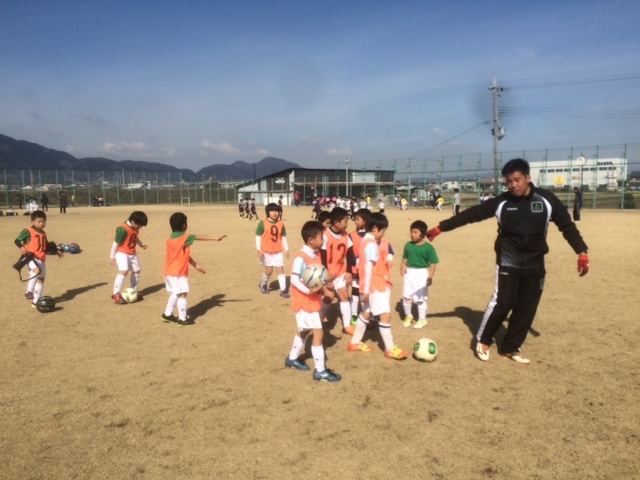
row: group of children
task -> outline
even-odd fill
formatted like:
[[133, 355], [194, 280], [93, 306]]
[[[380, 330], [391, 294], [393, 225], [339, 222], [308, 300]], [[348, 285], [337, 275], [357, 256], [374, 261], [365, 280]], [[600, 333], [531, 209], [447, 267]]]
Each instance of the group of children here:
[[[287, 298], [291, 296], [298, 330], [289, 353], [285, 360], [286, 367], [307, 371], [311, 368], [300, 360], [307, 335], [312, 334], [311, 353], [314, 359], [313, 380], [335, 382], [342, 377], [326, 367], [322, 341], [323, 333], [322, 323], [331, 304], [337, 297], [343, 325], [343, 333], [352, 336], [347, 348], [349, 352], [371, 352], [375, 349], [362, 341], [367, 328], [373, 326], [373, 317], [378, 317], [377, 323], [384, 346], [385, 358], [404, 360], [409, 354], [394, 343], [391, 327], [391, 291], [392, 285], [390, 271], [393, 261], [393, 249], [384, 236], [389, 224], [387, 217], [379, 212], [373, 213], [367, 208], [358, 209], [354, 215], [355, 231], [347, 233], [350, 214], [345, 208], [335, 207], [330, 211], [319, 211], [316, 221], [307, 221], [300, 230], [304, 245], [293, 259], [291, 271], [291, 290], [287, 289], [284, 271], [284, 256], [290, 256], [284, 223], [277, 216], [277, 204], [268, 204], [266, 208], [267, 218], [260, 223], [256, 231], [256, 249], [265, 269], [258, 287], [263, 294], [269, 294], [268, 281], [275, 267], [282, 297]], [[427, 324], [426, 316], [428, 287], [433, 279], [438, 258], [435, 250], [426, 238], [427, 226], [425, 222], [415, 221], [410, 226], [410, 241], [405, 246], [402, 259], [404, 327], [424, 328]], [[314, 265], [322, 265], [327, 268], [331, 280], [325, 287], [309, 288], [302, 280], [305, 269]], [[413, 303], [417, 304], [418, 318], [415, 324], [412, 312]]]
[[[342, 377], [326, 367], [322, 323], [331, 304], [337, 297], [343, 324], [343, 333], [352, 336], [347, 348], [349, 352], [371, 352], [375, 349], [363, 341], [366, 330], [373, 326], [376, 316], [386, 358], [404, 360], [409, 354], [394, 343], [391, 327], [391, 269], [393, 262], [393, 249], [384, 236], [389, 224], [387, 217], [379, 212], [373, 213], [367, 208], [358, 209], [354, 215], [356, 229], [348, 234], [349, 211], [337, 206], [330, 212], [322, 211], [317, 221], [308, 221], [302, 227], [301, 234], [304, 245], [293, 259], [291, 271], [291, 290], [287, 289], [283, 258], [290, 256], [285, 227], [281, 217], [282, 208], [273, 202], [266, 206], [266, 218], [260, 222], [256, 230], [256, 249], [264, 270], [259, 286], [261, 293], [269, 294], [269, 279], [275, 268], [282, 297], [292, 299], [298, 329], [291, 350], [285, 360], [286, 367], [302, 370], [311, 370], [300, 358], [308, 334], [312, 333], [311, 353], [314, 359], [313, 380], [335, 382]], [[191, 247], [196, 240], [219, 241], [227, 237], [187, 234], [187, 216], [178, 211], [169, 218], [171, 234], [166, 241], [166, 253], [163, 273], [167, 290], [170, 294], [162, 320], [184, 326], [194, 324], [187, 314], [189, 265], [202, 273], [206, 272], [191, 256]], [[428, 286], [432, 283], [438, 258], [434, 249], [427, 239], [427, 224], [416, 220], [410, 226], [410, 241], [405, 245], [402, 258], [404, 327], [424, 328], [426, 324]], [[117, 304], [125, 303], [121, 293], [127, 274], [131, 274], [131, 288], [137, 291], [141, 269], [136, 249], [149, 247], [139, 237], [140, 229], [148, 224], [148, 218], [143, 211], [133, 211], [126, 222], [118, 226], [111, 249], [110, 263], [118, 268], [111, 299]], [[14, 241], [24, 255], [33, 254], [28, 266], [30, 275], [25, 296], [35, 307], [42, 293], [46, 272], [47, 239], [45, 234], [46, 214], [39, 210], [31, 213], [31, 226], [24, 229]], [[330, 275], [330, 282], [323, 287], [309, 289], [302, 280], [304, 270], [311, 265], [325, 265]], [[415, 322], [412, 313], [413, 303], [417, 304], [418, 318]], [[172, 315], [177, 306], [178, 316]]]
[[239, 218], [245, 218], [249, 220], [255, 219], [257, 221], [259, 220], [256, 207], [255, 198], [251, 198], [251, 200], [245, 199], [240, 199], [238, 203]]
[[[205, 273], [204, 269], [190, 256], [190, 247], [195, 240], [221, 241], [226, 235], [215, 236], [187, 234], [187, 218], [185, 214], [177, 212], [170, 217], [169, 222], [172, 233], [166, 241], [166, 252], [163, 272], [166, 288], [170, 295], [164, 313], [160, 316], [164, 321], [181, 325], [193, 325], [192, 321], [187, 314], [187, 295], [189, 291], [189, 264], [200, 272]], [[122, 292], [126, 277], [131, 272], [130, 287], [137, 292], [141, 269], [137, 251], [138, 246], [144, 249], [149, 247], [139, 237], [139, 230], [148, 224], [147, 215], [141, 211], [133, 211], [127, 220], [117, 227], [115, 237], [111, 247], [110, 264], [119, 268], [115, 279], [111, 298], [117, 305], [126, 303], [122, 296]], [[31, 301], [31, 305], [35, 308], [42, 294], [46, 273], [46, 257], [49, 244], [44, 229], [47, 217], [45, 212], [38, 210], [30, 214], [31, 226], [22, 230], [14, 242], [24, 256], [29, 255], [29, 278], [24, 298]], [[62, 258], [62, 251], [56, 248], [55, 253]], [[142, 300], [142, 295], [137, 293], [137, 301]], [[177, 307], [178, 317], [172, 314]]]

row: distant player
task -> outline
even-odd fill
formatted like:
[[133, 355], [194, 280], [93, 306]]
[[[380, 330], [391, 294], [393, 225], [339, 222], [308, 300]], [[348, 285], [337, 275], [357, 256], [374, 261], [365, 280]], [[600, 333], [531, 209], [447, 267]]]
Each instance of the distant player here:
[[[216, 236], [187, 234], [187, 216], [180, 212], [172, 214], [169, 221], [172, 232], [166, 243], [166, 253], [163, 273], [167, 290], [171, 293], [162, 317], [163, 321], [184, 325], [190, 325], [194, 323], [187, 315], [187, 295], [189, 291], [189, 264], [202, 273], [206, 271], [191, 257], [190, 250], [194, 241], [221, 241], [227, 235]], [[178, 317], [173, 316], [173, 312], [177, 305]]]
[[244, 213], [244, 218], [250, 219], [250, 205], [248, 199], [245, 199], [243, 203]]
[[238, 202], [239, 218], [244, 218], [244, 203], [242, 199], [241, 198]]
[[268, 282], [275, 266], [279, 286], [281, 291], [280, 296], [284, 298], [289, 298], [289, 292], [286, 286], [286, 277], [284, 271], [284, 256], [289, 259], [289, 251], [284, 223], [278, 219], [280, 212], [276, 203], [270, 203], [265, 207], [266, 219], [261, 221], [256, 230], [256, 246], [259, 259], [264, 266], [264, 271], [259, 286], [261, 293], [265, 294], [269, 294]]
[[413, 321], [412, 310], [413, 301], [417, 304], [418, 320], [413, 327], [419, 329], [427, 326], [427, 308], [428, 288], [432, 283], [438, 261], [438, 257], [434, 248], [427, 240], [426, 235], [428, 228], [425, 222], [418, 220], [412, 223], [410, 227], [410, 242], [406, 243], [404, 247], [401, 271], [403, 278], [403, 297], [402, 301], [405, 318], [403, 322], [403, 327], [410, 327]]
[[336, 382], [341, 380], [341, 376], [326, 368], [325, 362], [326, 358], [323, 345], [323, 330], [320, 315], [322, 286], [311, 290], [302, 282], [301, 278], [304, 271], [310, 265], [321, 265], [319, 250], [323, 243], [323, 227], [318, 221], [308, 221], [302, 226], [301, 233], [305, 245], [294, 258], [291, 271], [292, 301], [295, 313], [298, 332], [294, 337], [292, 348], [285, 361], [285, 367], [306, 371], [310, 370], [309, 366], [299, 360], [300, 355], [304, 349], [306, 336], [312, 332], [312, 342], [311, 351], [315, 365], [313, 380], [320, 381]]
[[325, 297], [323, 301], [323, 309], [320, 314], [323, 319], [327, 310], [337, 293], [343, 325], [343, 333], [353, 335], [354, 327], [350, 325], [351, 317], [351, 305], [349, 299], [348, 285], [351, 284], [351, 267], [354, 263], [353, 258], [353, 243], [346, 231], [348, 227], [349, 215], [348, 211], [340, 207], [335, 207], [330, 214], [330, 227], [323, 232], [323, 242], [321, 252], [322, 262], [329, 272], [334, 288], [325, 287]]
[[362, 308], [353, 336], [348, 346], [348, 352], [371, 352], [375, 349], [362, 342], [366, 328], [374, 315], [379, 316], [379, 328], [385, 350], [385, 357], [398, 360], [407, 359], [408, 353], [394, 344], [391, 328], [391, 318], [390, 295], [392, 285], [388, 265], [385, 257], [381, 253], [378, 243], [384, 235], [389, 223], [385, 216], [376, 212], [371, 214], [366, 224], [366, 233], [361, 242], [358, 267], [360, 296]]
[[[15, 244], [21, 251], [22, 255], [33, 254], [33, 259], [28, 263], [29, 275], [29, 279], [24, 298], [31, 301], [34, 308], [42, 295], [43, 287], [46, 275], [46, 267], [47, 237], [44, 231], [47, 218], [46, 213], [40, 210], [36, 210], [30, 214], [31, 226], [23, 229], [16, 239]], [[57, 256], [61, 258], [63, 255], [61, 251], [56, 249]]]
[[257, 221], [259, 220], [256, 207], [256, 203], [255, 198], [252, 198], [251, 200], [250, 209], [251, 219], [255, 218], [256, 222]]
[[[112, 295], [112, 300], [117, 304], [122, 304], [126, 303], [121, 295], [121, 291], [128, 272], [131, 272], [131, 288], [137, 291], [138, 289], [141, 268], [136, 249], [136, 245], [146, 250], [149, 246], [142, 242], [139, 237], [139, 230], [143, 227], [147, 226], [148, 222], [147, 215], [141, 211], [133, 211], [128, 220], [117, 227], [115, 237], [110, 254], [110, 262], [111, 266], [117, 266], [119, 271], [115, 279]], [[141, 300], [141, 295], [138, 293], [138, 300]]]

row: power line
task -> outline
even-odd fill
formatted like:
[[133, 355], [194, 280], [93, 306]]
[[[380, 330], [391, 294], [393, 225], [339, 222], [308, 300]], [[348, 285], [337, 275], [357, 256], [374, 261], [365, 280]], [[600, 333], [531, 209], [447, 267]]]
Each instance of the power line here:
[[584, 109], [533, 107], [501, 107], [499, 110], [502, 115], [507, 116], [549, 117], [564, 118], [609, 118], [636, 119], [640, 118], [640, 109], [634, 108], [606, 109]]
[[544, 88], [577, 85], [597, 83], [602, 83], [629, 80], [640, 79], [640, 73], [633, 73], [631, 74], [626, 74], [613, 76], [590, 78], [592, 79], [580, 79], [532, 84], [518, 85], [505, 88], [508, 90], [518, 90], [527, 89]]

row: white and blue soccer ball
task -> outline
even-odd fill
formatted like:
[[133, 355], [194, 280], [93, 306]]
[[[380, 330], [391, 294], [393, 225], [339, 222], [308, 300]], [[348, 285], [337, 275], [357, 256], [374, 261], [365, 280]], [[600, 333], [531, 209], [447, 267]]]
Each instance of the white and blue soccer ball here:
[[308, 288], [313, 289], [325, 286], [330, 280], [330, 276], [328, 270], [322, 265], [312, 265], [305, 268], [301, 277], [302, 281]]

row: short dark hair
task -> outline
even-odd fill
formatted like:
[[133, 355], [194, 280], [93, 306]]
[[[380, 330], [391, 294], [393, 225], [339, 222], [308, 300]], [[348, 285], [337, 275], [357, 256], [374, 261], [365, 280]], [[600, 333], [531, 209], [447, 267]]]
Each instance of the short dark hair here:
[[372, 232], [374, 227], [377, 227], [378, 230], [380, 230], [388, 228], [389, 224], [388, 218], [383, 214], [377, 212], [371, 213], [369, 217], [366, 222], [366, 232]]
[[270, 212], [273, 211], [278, 212], [280, 211], [279, 206], [275, 203], [270, 203], [266, 205], [265, 210], [265, 211], [268, 218]]
[[40, 210], [35, 210], [37, 211], [33, 211], [30, 216], [31, 221], [33, 221], [37, 219], [42, 219], [46, 220], [47, 218], [46, 214], [45, 212]]
[[530, 174], [530, 168], [529, 163], [525, 160], [521, 158], [516, 158], [508, 161], [503, 167], [501, 172], [503, 176], [511, 175], [516, 172], [519, 172], [526, 176]]
[[324, 228], [320, 222], [311, 220], [313, 221], [308, 221], [302, 226], [301, 231], [301, 235], [305, 245], [308, 243], [309, 239], [314, 238], [324, 231]]
[[332, 211], [331, 209], [330, 216], [332, 226], [334, 223], [343, 221], [344, 219], [349, 217], [349, 215], [348, 211], [343, 208], [339, 207], [334, 207]]
[[354, 214], [354, 219], [355, 217], [359, 217], [362, 219], [366, 222], [369, 218], [371, 214], [370, 210], [366, 208], [362, 208], [357, 210]]
[[148, 222], [148, 220], [147, 216], [144, 212], [140, 211], [135, 211], [130, 214], [130, 215], [128, 220], [136, 223], [136, 225], [143, 226], [147, 226]]
[[329, 220], [331, 219], [331, 215], [329, 211], [324, 210], [320, 212], [319, 212], [317, 216], [317, 221], [321, 223], [323, 223], [327, 220]]
[[416, 220], [411, 224], [410, 229], [411, 230], [415, 229], [420, 231], [423, 237], [426, 236], [426, 233], [428, 229], [427, 223], [421, 220]]
[[177, 213], [172, 214], [169, 220], [170, 225], [173, 232], [180, 231], [185, 231], [187, 226], [187, 217], [184, 213], [180, 212], [175, 212]]

